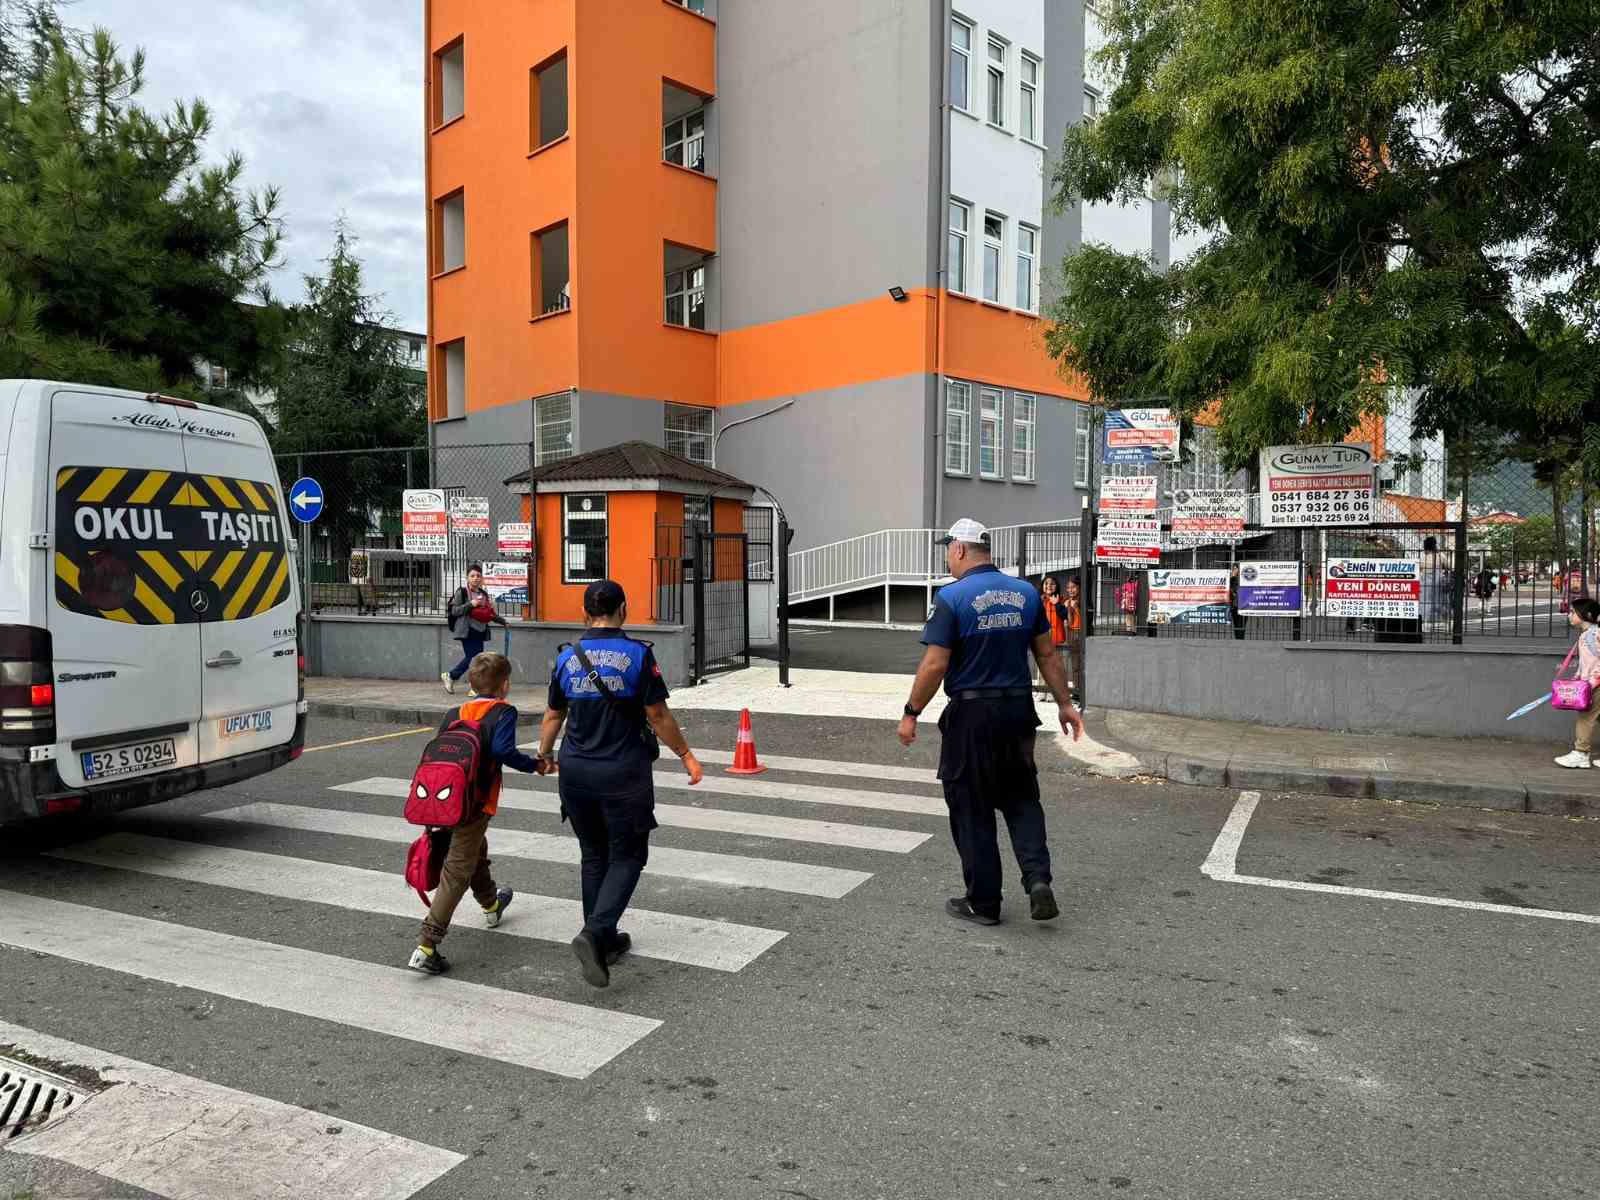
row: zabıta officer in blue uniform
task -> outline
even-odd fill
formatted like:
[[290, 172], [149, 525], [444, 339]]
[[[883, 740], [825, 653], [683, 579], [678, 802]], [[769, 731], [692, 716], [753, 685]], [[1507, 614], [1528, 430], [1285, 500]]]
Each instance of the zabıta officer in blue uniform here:
[[1028, 581], [1004, 575], [991, 561], [989, 532], [979, 522], [963, 517], [943, 539], [953, 583], [940, 590], [922, 639], [926, 647], [899, 730], [900, 741], [908, 746], [915, 742], [917, 719], [943, 683], [950, 702], [938, 722], [942, 737], [939, 771], [966, 886], [966, 894], [946, 901], [948, 914], [986, 926], [999, 923], [1002, 897], [1002, 865], [998, 846], [996, 812], [1004, 815], [1035, 921], [1058, 916], [1034, 755], [1036, 730], [1042, 724], [1035, 709], [1028, 658], [1031, 651], [1059, 707], [1061, 730], [1078, 739], [1083, 723], [1070, 701], [1065, 669], [1055, 649], [1039, 593]]
[[561, 648], [555, 663], [540, 737], [541, 759], [552, 764], [555, 741], [566, 726], [557, 769], [563, 818], [571, 821], [580, 844], [584, 926], [571, 944], [587, 981], [595, 987], [608, 987], [611, 967], [628, 949], [632, 939], [617, 928], [647, 861], [649, 831], [656, 828], [652, 771], [663, 741], [682, 761], [692, 786], [701, 782], [703, 772], [666, 703], [669, 694], [649, 645], [622, 632], [628, 611], [622, 586], [608, 579], [590, 584], [583, 597], [588, 629], [577, 644]]

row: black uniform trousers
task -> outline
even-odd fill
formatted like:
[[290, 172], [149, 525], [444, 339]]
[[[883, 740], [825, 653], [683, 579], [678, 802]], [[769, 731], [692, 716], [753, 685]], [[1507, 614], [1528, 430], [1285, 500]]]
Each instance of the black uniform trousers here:
[[648, 833], [657, 826], [653, 813], [654, 804], [653, 787], [647, 778], [641, 788], [630, 794], [605, 793], [586, 786], [582, 765], [569, 766], [564, 760], [558, 777], [563, 815], [570, 820], [580, 845], [582, 902], [586, 928], [604, 951], [615, 945], [618, 925], [648, 861]]
[[943, 739], [938, 773], [949, 810], [952, 835], [961, 860], [967, 898], [975, 911], [990, 917], [1000, 915], [1003, 872], [997, 836], [996, 812], [1004, 816], [1025, 889], [1052, 879], [1034, 752], [1036, 731], [1040, 724], [1031, 696], [952, 701], [938, 721]]

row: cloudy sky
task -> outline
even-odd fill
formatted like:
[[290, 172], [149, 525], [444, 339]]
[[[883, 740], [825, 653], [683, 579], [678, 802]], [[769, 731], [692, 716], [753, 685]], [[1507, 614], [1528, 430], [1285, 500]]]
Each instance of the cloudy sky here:
[[124, 47], [147, 50], [145, 105], [160, 111], [179, 98], [203, 98], [212, 109], [215, 129], [209, 148], [217, 159], [236, 149], [246, 158], [246, 182], [254, 188], [271, 183], [282, 188], [287, 237], [275, 290], [286, 301], [302, 296], [302, 276], [316, 270], [329, 251], [332, 224], [341, 212], [349, 219], [367, 274], [368, 291], [378, 292], [399, 326], [420, 330], [425, 326], [425, 219], [423, 206], [421, 5], [403, 0], [216, 0], [74, 0], [62, 13], [77, 28], [107, 27]]

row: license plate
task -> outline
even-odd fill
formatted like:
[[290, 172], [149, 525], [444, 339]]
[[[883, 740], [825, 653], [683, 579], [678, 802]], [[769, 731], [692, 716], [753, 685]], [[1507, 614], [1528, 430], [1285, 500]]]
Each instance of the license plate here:
[[164, 738], [96, 751], [82, 752], [81, 757], [84, 779], [92, 781], [153, 771], [177, 766], [176, 744], [174, 738]]

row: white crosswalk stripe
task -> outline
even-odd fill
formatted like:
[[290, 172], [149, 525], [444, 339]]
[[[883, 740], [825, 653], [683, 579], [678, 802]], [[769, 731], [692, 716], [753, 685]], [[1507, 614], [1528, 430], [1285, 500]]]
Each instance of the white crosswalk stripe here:
[[0, 1021], [0, 1041], [34, 1056], [94, 1069], [108, 1087], [66, 1118], [4, 1145], [7, 1152], [52, 1159], [173, 1200], [213, 1200], [223, 1192], [232, 1200], [402, 1200], [464, 1162], [467, 1156], [343, 1120], [331, 1125], [327, 1116]]
[[[943, 798], [913, 794], [849, 789], [791, 783], [755, 778], [707, 775], [696, 790], [709, 793], [790, 801], [807, 804], [867, 809], [931, 816], [948, 817], [948, 809]], [[684, 774], [661, 771], [654, 774], [655, 788], [675, 791], [689, 787]]]
[[426, 979], [407, 970], [13, 892], [0, 892], [0, 908], [5, 912], [4, 942], [19, 948], [357, 1028], [579, 1079], [586, 1077], [662, 1024], [658, 1020], [445, 978]]
[[[705, 883], [756, 888], [835, 899], [840, 898], [872, 877], [869, 872], [777, 860], [651, 846], [646, 873], [687, 879]], [[271, 803], [257, 803], [211, 813], [207, 819], [258, 824], [407, 844], [418, 837], [419, 829], [399, 818]], [[543, 834], [495, 826], [490, 833], [491, 853], [497, 858], [521, 858], [576, 865], [580, 859], [579, 846], [573, 836]]]
[[[423, 910], [415, 894], [400, 884], [396, 872], [381, 872], [279, 855], [133, 834], [120, 833], [52, 852], [52, 857], [179, 880], [420, 920]], [[724, 971], [738, 971], [786, 936], [782, 931], [674, 915], [630, 906], [625, 923], [633, 939], [631, 954]], [[511, 911], [494, 935], [567, 943], [584, 923], [581, 902], [518, 891]], [[476, 916], [468, 898], [459, 921], [470, 926]]]
[[[850, 848], [907, 853], [917, 848], [932, 836], [926, 833], [861, 825], [835, 823], [755, 813], [689, 807], [657, 803], [654, 810], [659, 825]], [[558, 814], [561, 804], [553, 789], [532, 788], [508, 778], [501, 794], [500, 809]], [[375, 777], [331, 788], [330, 791], [405, 799], [410, 786], [409, 780], [389, 777]]]
[[[938, 784], [937, 772], [933, 769], [887, 764], [853, 762], [797, 757], [762, 755], [759, 762], [772, 769], [819, 775], [923, 784]], [[694, 750], [703, 765], [727, 766], [734, 762], [734, 752], [722, 750]], [[522, 750], [532, 752], [537, 749], [537, 741], [521, 745]]]

